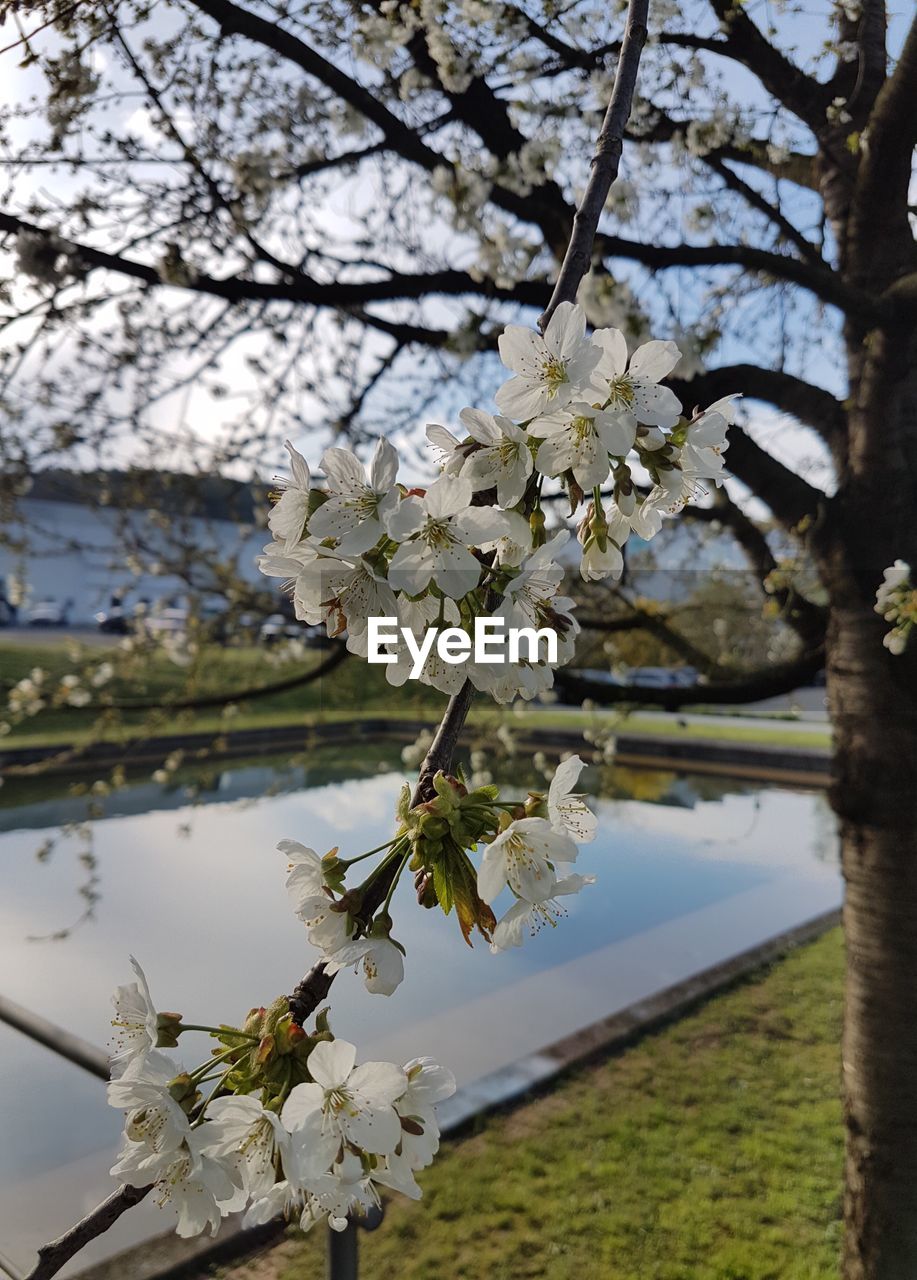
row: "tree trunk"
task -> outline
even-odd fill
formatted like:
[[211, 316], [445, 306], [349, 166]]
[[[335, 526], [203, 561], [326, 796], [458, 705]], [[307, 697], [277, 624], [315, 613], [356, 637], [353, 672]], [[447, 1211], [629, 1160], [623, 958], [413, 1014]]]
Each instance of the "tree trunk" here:
[[912, 687], [905, 687], [905, 670], [891, 670], [896, 659], [881, 647], [881, 629], [863, 611], [853, 614], [838, 611], [832, 630], [829, 658], [836, 742], [834, 801], [841, 823], [842, 858], [846, 889], [844, 916], [847, 960], [843, 1065], [846, 1136], [844, 1280], [913, 1280], [917, 1275], [917, 840], [917, 709], [914, 662], [906, 662]]
[[917, 568], [917, 481], [907, 458], [917, 422], [917, 392], [913, 373], [899, 367], [895, 373], [859, 387], [851, 411], [850, 448], [822, 558], [831, 603], [828, 645], [828, 695], [836, 742], [832, 802], [839, 820], [846, 895], [844, 914], [847, 964], [842, 1068], [846, 1133], [843, 1280], [914, 1280], [917, 1275], [917, 637], [902, 656], [891, 655], [881, 644], [889, 625], [874, 612], [874, 595], [884, 568], [900, 555]]

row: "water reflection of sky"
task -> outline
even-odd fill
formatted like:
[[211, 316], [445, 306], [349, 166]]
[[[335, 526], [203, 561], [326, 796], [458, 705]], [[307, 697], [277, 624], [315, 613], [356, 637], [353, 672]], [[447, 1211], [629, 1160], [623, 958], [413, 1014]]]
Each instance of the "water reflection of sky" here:
[[[166, 796], [143, 783], [117, 797], [93, 835], [103, 893], [94, 917], [61, 942], [29, 942], [30, 935], [51, 933], [78, 914], [81, 840], [77, 832], [60, 839], [48, 861], [38, 862], [35, 851], [50, 831], [39, 824], [78, 818], [80, 802], [48, 796], [34, 800], [18, 814], [7, 807], [0, 842], [5, 887], [0, 912], [0, 966], [3, 994], [102, 1045], [108, 1036], [109, 992], [128, 977], [127, 956], [135, 953], [145, 966], [159, 1007], [177, 1007], [193, 1021], [233, 1021], [292, 986], [313, 959], [302, 928], [289, 909], [283, 885], [285, 861], [274, 849], [278, 840], [290, 835], [323, 851], [338, 843], [345, 857], [372, 846], [389, 831], [402, 774], [397, 770], [309, 786], [293, 774], [284, 780], [291, 789], [256, 801], [269, 778], [263, 766], [224, 771], [209, 780], [202, 804], [188, 805], [179, 789]], [[506, 1017], [529, 978], [602, 954], [613, 944], [638, 945], [640, 936], [662, 938], [675, 922], [727, 902], [751, 903], [759, 890], [791, 899], [800, 880], [835, 891], [837, 872], [823, 851], [831, 846], [831, 823], [821, 795], [618, 769], [591, 779], [612, 793], [597, 801], [600, 837], [580, 853], [580, 870], [598, 876], [598, 884], [568, 903], [570, 916], [513, 952], [493, 957], [484, 943], [468, 950], [453, 919], [416, 907], [409, 882], [399, 887], [393, 907], [397, 936], [408, 948], [407, 977], [393, 1000], [369, 996], [354, 975], [342, 974], [333, 988], [333, 1028], [362, 1045], [403, 1035], [408, 1053], [436, 1051], [436, 1044], [411, 1044], [410, 1027], [430, 1026], [446, 1007], [454, 1030], [468, 1009], [467, 1038], [484, 1035], [475, 1015], [506, 991]], [[0, 1087], [8, 1099], [15, 1085], [17, 1108], [5, 1108], [0, 1126], [0, 1184], [28, 1178], [112, 1144], [118, 1119], [106, 1113], [99, 1083], [0, 1026]], [[555, 1037], [529, 1027], [529, 1049]], [[545, 1027], [552, 1026], [552, 1009], [543, 1009]], [[594, 1006], [596, 1019], [613, 1010]]]

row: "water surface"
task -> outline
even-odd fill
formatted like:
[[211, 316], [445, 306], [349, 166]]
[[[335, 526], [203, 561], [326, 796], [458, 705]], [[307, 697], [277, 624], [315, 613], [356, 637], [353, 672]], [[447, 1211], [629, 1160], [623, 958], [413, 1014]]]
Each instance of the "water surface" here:
[[[166, 789], [141, 777], [105, 801], [105, 816], [84, 832], [87, 798], [46, 782], [13, 807], [6, 787], [0, 821], [4, 893], [0, 909], [0, 969], [3, 994], [101, 1046], [108, 1039], [111, 990], [130, 977], [126, 958], [134, 953], [145, 967], [156, 1003], [200, 1022], [239, 1021], [249, 1008], [290, 990], [315, 957], [283, 891], [285, 860], [275, 850], [279, 839], [291, 836], [323, 852], [336, 844], [347, 857], [379, 843], [391, 831], [395, 801], [405, 773], [394, 750], [322, 752], [320, 766], [255, 763], [185, 773]], [[370, 1052], [446, 1054], [462, 1080], [472, 1079], [612, 1011], [648, 985], [654, 990], [754, 941], [839, 900], [839, 879], [833, 857], [833, 824], [823, 795], [737, 781], [609, 768], [590, 770], [585, 780], [595, 791], [600, 835], [580, 856], [579, 870], [598, 876], [598, 884], [567, 903], [569, 916], [514, 951], [494, 956], [483, 943], [467, 948], [453, 919], [417, 907], [409, 880], [398, 888], [393, 906], [396, 936], [407, 946], [406, 980], [393, 999], [370, 996], [352, 973], [339, 975], [332, 992], [332, 1028]], [[0, 1086], [7, 1101], [0, 1122], [0, 1241], [12, 1234], [20, 1255], [38, 1227], [24, 1218], [24, 1190], [53, 1185], [61, 1214], [74, 1195], [97, 1195], [120, 1122], [104, 1105], [104, 1088], [89, 1076], [0, 1024]], [[538, 779], [527, 762], [512, 762], [503, 770], [520, 794]], [[99, 898], [85, 920], [80, 892], [91, 872]]]

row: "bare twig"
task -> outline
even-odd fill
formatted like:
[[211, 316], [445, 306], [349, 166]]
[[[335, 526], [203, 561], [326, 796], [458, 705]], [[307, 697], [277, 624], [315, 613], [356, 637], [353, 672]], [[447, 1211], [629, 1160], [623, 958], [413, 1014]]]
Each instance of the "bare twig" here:
[[422, 764], [412, 800], [413, 805], [421, 804], [433, 794], [432, 779], [439, 770], [447, 772], [451, 769], [456, 745], [474, 696], [474, 688], [467, 679], [458, 692], [451, 697], [430, 747]]
[[538, 324], [543, 332], [557, 307], [564, 301], [574, 302], [581, 281], [589, 269], [598, 225], [611, 185], [616, 177], [623, 148], [624, 133], [631, 112], [640, 57], [647, 37], [648, 0], [630, 0], [624, 36], [617, 65], [612, 93], [592, 162], [592, 171], [582, 201], [575, 215], [571, 237], [551, 299]]

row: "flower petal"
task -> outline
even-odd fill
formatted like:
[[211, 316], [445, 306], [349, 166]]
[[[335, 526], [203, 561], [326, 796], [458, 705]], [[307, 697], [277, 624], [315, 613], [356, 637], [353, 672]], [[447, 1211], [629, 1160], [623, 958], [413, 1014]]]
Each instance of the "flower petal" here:
[[545, 331], [544, 340], [546, 345], [562, 359], [566, 359], [573, 355], [585, 336], [586, 320], [585, 313], [581, 307], [571, 302], [562, 302], [555, 310]]
[[356, 1057], [356, 1049], [354, 1045], [344, 1040], [336, 1039], [329, 1042], [320, 1042], [311, 1053], [307, 1061], [307, 1068], [316, 1083], [326, 1089], [336, 1088], [345, 1082], [353, 1070]]
[[460, 419], [466, 427], [470, 436], [479, 443], [486, 446], [497, 444], [501, 441], [501, 432], [492, 416], [480, 410], [472, 408], [464, 408], [460, 414]]
[[424, 502], [427, 514], [434, 520], [442, 520], [447, 519], [463, 511], [470, 505], [472, 498], [472, 489], [469, 481], [458, 477], [442, 476], [428, 488]]
[[436, 558], [432, 550], [419, 540], [403, 543], [395, 553], [389, 565], [388, 576], [391, 587], [397, 591], [403, 591], [410, 595], [417, 595], [426, 590], [436, 566]]
[[621, 376], [627, 368], [627, 344], [624, 335], [620, 330], [612, 328], [603, 328], [595, 331], [592, 336], [592, 342], [602, 350], [603, 356], [598, 366], [597, 373], [609, 380]]
[[630, 362], [630, 371], [633, 376], [657, 382], [669, 374], [681, 358], [681, 353], [675, 342], [671, 341], [652, 340], [640, 346], [634, 353]]
[[386, 493], [394, 486], [397, 474], [399, 462], [399, 455], [393, 446], [385, 438], [380, 438], [373, 456], [370, 467], [370, 486], [377, 493]]
[[390, 536], [397, 542], [403, 542], [415, 534], [423, 525], [425, 521], [425, 510], [423, 502], [417, 496], [409, 496], [400, 501], [397, 507], [388, 514], [386, 520], [386, 529]]
[[498, 839], [486, 847], [478, 872], [477, 882], [478, 894], [485, 903], [490, 904], [494, 902], [507, 883], [505, 858]]
[[351, 451], [335, 447], [329, 447], [323, 455], [321, 464], [333, 492], [344, 493], [362, 492], [367, 486], [365, 468]]

